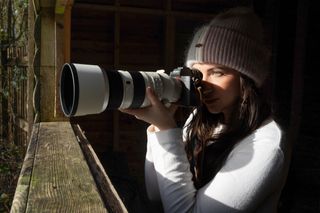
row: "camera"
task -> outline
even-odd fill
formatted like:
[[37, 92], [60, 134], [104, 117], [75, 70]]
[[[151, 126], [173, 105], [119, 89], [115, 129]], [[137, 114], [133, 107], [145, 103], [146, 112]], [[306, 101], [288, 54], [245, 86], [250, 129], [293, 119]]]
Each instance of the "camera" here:
[[199, 93], [197, 88], [200, 87], [202, 76], [200, 71], [183, 67], [179, 67], [175, 69], [168, 74], [164, 72], [142, 71], [106, 70], [97, 65], [71, 63], [67, 63], [62, 66], [60, 81], [60, 101], [63, 113], [68, 117], [102, 113], [105, 109], [115, 109], [142, 108], [151, 104], [146, 96], [146, 88], [151, 87], [162, 102], [168, 102], [187, 107], [199, 105]]

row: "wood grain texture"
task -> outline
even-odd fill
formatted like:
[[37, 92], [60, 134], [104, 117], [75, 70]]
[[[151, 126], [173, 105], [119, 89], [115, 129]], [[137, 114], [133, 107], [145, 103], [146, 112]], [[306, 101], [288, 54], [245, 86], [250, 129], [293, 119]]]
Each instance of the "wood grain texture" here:
[[109, 211], [115, 213], [126, 213], [128, 212], [115, 189], [112, 184], [111, 181], [105, 171], [105, 170], [89, 142], [83, 133], [79, 125], [72, 125], [73, 129], [83, 151], [84, 155], [86, 159], [96, 182], [99, 187], [100, 193]]
[[34, 124], [30, 141], [22, 167], [18, 181], [13, 201], [10, 213], [23, 212], [25, 212], [27, 204], [27, 202], [30, 186], [30, 182], [32, 174], [33, 167], [37, 144], [40, 124]]
[[[27, 172], [21, 171], [22, 177], [17, 189], [20, 188], [16, 193], [17, 197], [14, 202], [12, 212], [39, 212], [43, 213], [48, 212], [92, 212], [96, 213], [101, 212], [108, 212], [100, 195], [87, 163], [69, 122], [49, 122], [38, 124], [34, 127], [38, 127], [38, 131], [34, 130], [34, 135], [29, 147], [30, 153], [26, 158], [23, 167], [28, 168]], [[27, 188], [23, 194], [18, 191]], [[29, 174], [29, 184], [26, 178]], [[32, 163], [32, 155], [33, 157], [33, 166]], [[22, 205], [26, 202], [26, 206]]]

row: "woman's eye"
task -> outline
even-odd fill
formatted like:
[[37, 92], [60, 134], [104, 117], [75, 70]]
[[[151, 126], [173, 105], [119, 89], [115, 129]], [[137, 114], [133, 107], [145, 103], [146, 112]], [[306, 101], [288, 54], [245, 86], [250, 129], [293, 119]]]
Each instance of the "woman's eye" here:
[[212, 70], [210, 71], [210, 75], [212, 75], [218, 77], [225, 75], [223, 74], [225, 73], [221, 70]]

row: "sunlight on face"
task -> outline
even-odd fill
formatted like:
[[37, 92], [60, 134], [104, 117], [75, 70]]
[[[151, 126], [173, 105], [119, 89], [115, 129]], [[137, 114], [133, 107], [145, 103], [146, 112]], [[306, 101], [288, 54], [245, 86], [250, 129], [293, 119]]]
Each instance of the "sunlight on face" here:
[[203, 81], [202, 79], [203, 87], [203, 102], [211, 113], [224, 113], [224, 117], [228, 117], [232, 111], [237, 105], [241, 93], [240, 86], [240, 73], [235, 70], [220, 65], [214, 64], [199, 63], [195, 63], [192, 68], [198, 69], [203, 75]]

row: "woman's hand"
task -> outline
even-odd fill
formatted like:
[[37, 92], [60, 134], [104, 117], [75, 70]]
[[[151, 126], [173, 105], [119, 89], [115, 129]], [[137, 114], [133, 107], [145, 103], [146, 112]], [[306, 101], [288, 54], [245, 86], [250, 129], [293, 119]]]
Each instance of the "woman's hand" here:
[[144, 121], [151, 124], [159, 130], [164, 130], [174, 128], [177, 126], [175, 121], [174, 118], [174, 114], [178, 106], [172, 105], [168, 108], [166, 108], [163, 104], [158, 98], [154, 92], [149, 86], [146, 90], [146, 92], [147, 96], [150, 102], [150, 106], [146, 107], [147, 108], [131, 109], [122, 109], [119, 111], [130, 114], [136, 117], [136, 118]]

